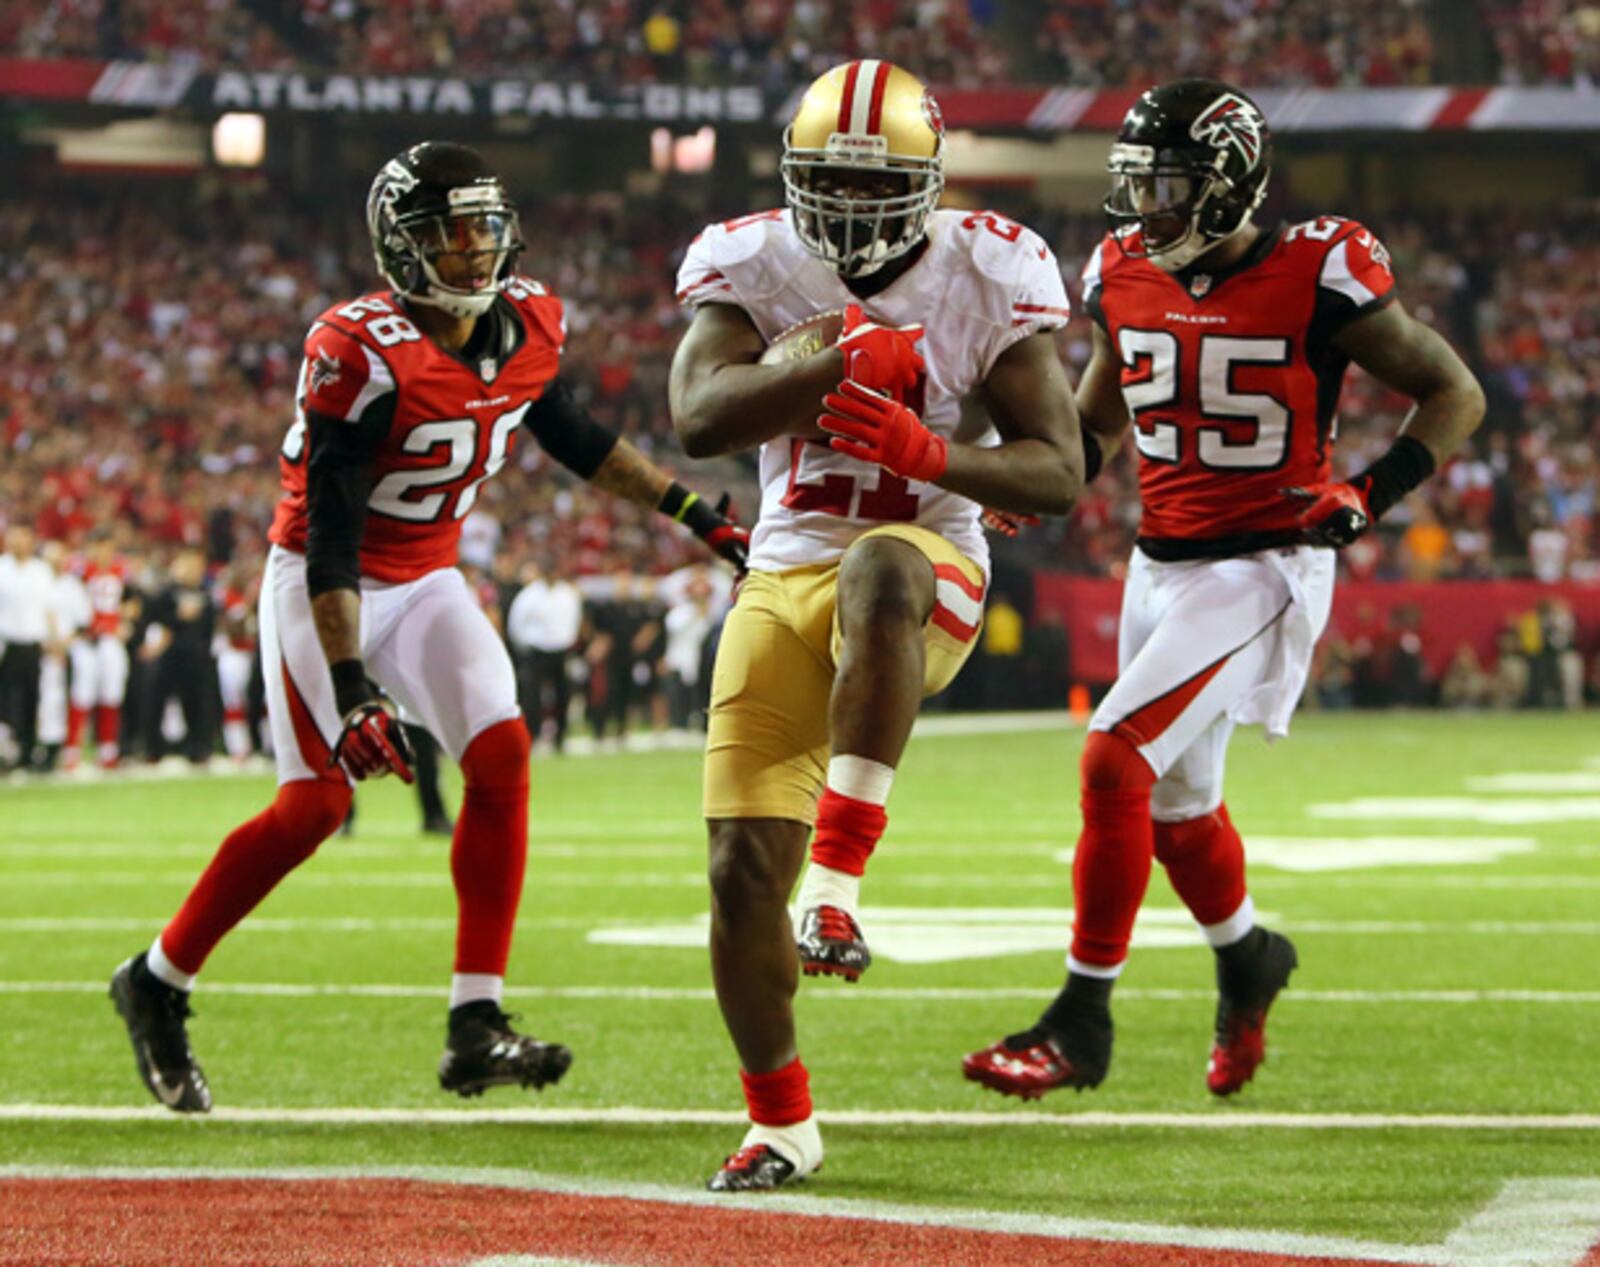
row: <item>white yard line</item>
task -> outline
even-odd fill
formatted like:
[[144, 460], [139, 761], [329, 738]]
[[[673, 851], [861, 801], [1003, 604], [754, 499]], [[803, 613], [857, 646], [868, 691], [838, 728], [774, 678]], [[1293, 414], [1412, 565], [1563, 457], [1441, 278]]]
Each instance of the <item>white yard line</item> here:
[[[1006, 1111], [822, 1110], [816, 1115], [821, 1123], [842, 1126], [960, 1128], [976, 1126], [1025, 1126], [1063, 1129], [1142, 1128], [1208, 1131], [1259, 1130], [1387, 1130], [1525, 1132], [1600, 1132], [1600, 1114], [1365, 1114], [1217, 1111], [1186, 1113], [1146, 1112], [1049, 1112], [1019, 1109]], [[631, 1107], [490, 1109], [220, 1107], [205, 1115], [171, 1113], [158, 1105], [124, 1106], [0, 1102], [0, 1121], [171, 1122], [183, 1127], [195, 1123], [470, 1126], [475, 1124], [580, 1125], [748, 1125], [747, 1115], [741, 1110]]]
[[[1536, 921], [1461, 920], [1457, 921], [1301, 920], [1282, 919], [1279, 926], [1291, 933], [1361, 936], [1386, 935], [1600, 936], [1600, 920]], [[251, 918], [240, 924], [237, 932], [294, 933], [317, 931], [360, 933], [389, 933], [454, 929], [455, 920], [443, 917], [372, 918], [364, 917], [315, 917]], [[0, 934], [140, 931], [159, 926], [165, 916], [137, 917], [40, 917], [0, 917]], [[533, 916], [519, 919], [519, 926], [565, 928], [616, 927], [650, 922], [643, 920], [549, 918]], [[1019, 915], [1037, 915], [1033, 908], [1019, 909]], [[951, 908], [953, 916], [966, 908]], [[1170, 914], [1169, 908], [1152, 908]]]
[[[1489, 1003], [1600, 1005], [1600, 991], [1524, 990], [1507, 989], [1363, 990], [1291, 990], [1282, 995], [1277, 1006], [1310, 1003], [1471, 1005]], [[362, 984], [207, 982], [198, 988], [205, 995], [260, 997], [333, 997], [443, 1000], [449, 993], [444, 986], [376, 983]], [[825, 984], [807, 988], [806, 1000], [822, 1002], [914, 1002], [937, 1001], [1048, 1000], [1055, 997], [1055, 988], [963, 988], [959, 987], [903, 988], [860, 986], [832, 988]], [[653, 1001], [715, 1001], [710, 987], [581, 986], [511, 986], [506, 987], [506, 997], [529, 1000], [547, 999]], [[108, 987], [104, 980], [0, 981], [0, 994], [102, 994]], [[1126, 987], [1116, 990], [1119, 1001], [1215, 1001], [1212, 989]]]

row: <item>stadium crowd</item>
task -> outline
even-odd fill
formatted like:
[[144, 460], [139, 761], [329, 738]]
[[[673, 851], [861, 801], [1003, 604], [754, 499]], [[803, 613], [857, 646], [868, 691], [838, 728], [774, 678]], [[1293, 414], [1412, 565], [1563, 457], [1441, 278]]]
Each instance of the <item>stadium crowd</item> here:
[[[1318, 4], [1236, 0], [1054, 0], [1044, 5], [1007, 5], [996, 0], [620, 0], [578, 5], [556, 0], [293, 0], [270, 8], [204, 0], [0, 0], [0, 51], [32, 57], [134, 57], [260, 69], [327, 68], [378, 73], [502, 74], [605, 82], [681, 81], [758, 83], [780, 92], [849, 57], [874, 56], [917, 65], [932, 83], [970, 88], [1032, 80], [1084, 86], [1120, 86], [1201, 72], [1252, 85], [1388, 86], [1436, 82], [1435, 38], [1425, 0], [1319, 0]], [[1478, 0], [1476, 22], [1453, 5], [1431, 7], [1488, 32], [1500, 81], [1510, 84], [1594, 84], [1600, 75], [1600, 7], [1588, 0]]]
[[[300, 340], [310, 319], [330, 301], [372, 285], [365, 237], [324, 213], [266, 207], [223, 190], [201, 203], [174, 191], [131, 198], [64, 194], [0, 202], [0, 235], [13, 302], [0, 320], [0, 516], [76, 552], [95, 529], [110, 526], [118, 549], [159, 589], [182, 552], [197, 549], [214, 575], [248, 579], [258, 568], [277, 489], [275, 454], [291, 414]], [[1393, 253], [1405, 301], [1467, 352], [1491, 395], [1490, 419], [1474, 445], [1341, 558], [1348, 576], [1419, 580], [1531, 575], [1543, 580], [1600, 580], [1596, 541], [1600, 427], [1600, 217], [1584, 203], [1552, 213], [1385, 214], [1376, 221]], [[734, 489], [737, 505], [754, 507], [752, 469], [732, 459], [711, 470], [683, 462], [664, 409], [666, 371], [682, 322], [670, 288], [676, 257], [704, 212], [674, 201], [573, 195], [546, 204], [528, 220], [528, 265], [565, 297], [570, 331], [564, 371], [596, 415], [693, 483]], [[663, 532], [642, 513], [544, 467], [536, 445], [518, 449], [522, 473], [491, 482], [465, 533], [463, 558], [503, 590], [532, 571], [580, 580], [602, 604], [618, 576], [662, 577], [699, 558], [689, 536]], [[1134, 459], [1125, 449], [1071, 515], [997, 544], [998, 558], [1019, 571], [1040, 566], [1117, 576], [1138, 523]], [[1405, 406], [1354, 370], [1342, 404], [1338, 469], [1360, 469], [1388, 443]], [[1100, 233], [1100, 220], [1029, 208], [1020, 212], [1049, 237], [1070, 274]], [[1078, 367], [1088, 358], [1088, 320], [1079, 314], [1061, 338], [1066, 360]], [[1532, 666], [1545, 639], [1517, 634]], [[1527, 695], [1544, 691], [1549, 674], [1529, 668]]]

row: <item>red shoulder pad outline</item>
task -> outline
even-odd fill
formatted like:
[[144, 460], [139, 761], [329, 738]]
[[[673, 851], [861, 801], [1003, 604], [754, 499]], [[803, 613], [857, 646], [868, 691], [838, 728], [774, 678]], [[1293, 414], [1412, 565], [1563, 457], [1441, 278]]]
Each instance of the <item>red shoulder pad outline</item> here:
[[502, 284], [501, 291], [526, 319], [530, 338], [539, 337], [559, 351], [564, 345], [567, 329], [564, 305], [561, 299], [544, 283], [522, 275], [515, 275]]

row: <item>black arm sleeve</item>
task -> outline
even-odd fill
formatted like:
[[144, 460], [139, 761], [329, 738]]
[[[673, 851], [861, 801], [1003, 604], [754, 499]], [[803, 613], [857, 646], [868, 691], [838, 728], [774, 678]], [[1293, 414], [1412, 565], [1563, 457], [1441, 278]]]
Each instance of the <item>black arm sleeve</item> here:
[[568, 385], [558, 377], [553, 379], [543, 394], [531, 407], [522, 422], [546, 453], [584, 479], [591, 478], [615, 446], [619, 438], [615, 433], [597, 423], [576, 399]]
[[336, 589], [359, 590], [359, 551], [364, 528], [367, 503], [374, 481], [376, 454], [392, 423], [396, 398], [391, 391], [376, 401], [355, 424], [312, 412], [308, 413], [309, 451], [307, 470], [307, 587], [311, 597]]

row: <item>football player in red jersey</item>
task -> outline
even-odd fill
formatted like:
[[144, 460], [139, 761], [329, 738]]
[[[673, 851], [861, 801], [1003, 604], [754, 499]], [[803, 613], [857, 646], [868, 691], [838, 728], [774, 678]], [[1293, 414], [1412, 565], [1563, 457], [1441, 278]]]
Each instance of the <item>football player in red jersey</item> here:
[[[1091, 720], [1081, 766], [1083, 828], [1074, 859], [1075, 920], [1066, 985], [1033, 1027], [965, 1057], [965, 1076], [1006, 1093], [1031, 1098], [1059, 1086], [1094, 1087], [1107, 1074], [1113, 1041], [1109, 1003], [1155, 858], [1215, 949], [1219, 1000], [1207, 1084], [1219, 1096], [1240, 1090], [1264, 1058], [1264, 1016], [1298, 962], [1289, 939], [1256, 925], [1245, 883], [1243, 849], [1222, 796], [1225, 750], [1236, 724], [1261, 723], [1271, 737], [1284, 735], [1330, 607], [1337, 549], [1351, 543], [1450, 456], [1480, 422], [1486, 405], [1478, 383], [1449, 345], [1399, 304], [1387, 251], [1362, 224], [1332, 216], [1266, 230], [1251, 219], [1265, 192], [1272, 150], [1266, 120], [1248, 97], [1221, 82], [1187, 78], [1146, 91], [1125, 119], [1110, 155], [1112, 231], [1092, 255], [1084, 274], [1085, 303], [1095, 319], [1094, 350], [1076, 397], [1086, 425], [1108, 453], [1131, 426], [1138, 451], [1143, 518], [1122, 605], [1119, 678]], [[1389, 451], [1360, 475], [1335, 482], [1329, 465], [1340, 385], [1351, 360], [1416, 404]]]
[[368, 196], [368, 228], [386, 289], [332, 307], [314, 322], [305, 342], [296, 413], [281, 454], [282, 488], [259, 606], [259, 632], [279, 781], [274, 804], [232, 833], [152, 948], [120, 966], [110, 984], [148, 1090], [175, 1111], [207, 1111], [212, 1097], [185, 1034], [188, 992], [213, 946], [345, 820], [353, 781], [393, 773], [411, 782], [410, 754], [391, 699], [422, 723], [462, 765], [465, 788], [450, 855], [459, 916], [447, 1043], [439, 1071], [441, 1087], [468, 1096], [498, 1085], [541, 1086], [561, 1078], [572, 1058], [567, 1048], [514, 1032], [499, 1004], [526, 858], [529, 744], [507, 650], [454, 565], [461, 526], [482, 484], [504, 465], [523, 426], [555, 458], [602, 489], [663, 511], [737, 566], [745, 559], [745, 533], [589, 417], [557, 374], [565, 327], [561, 302], [541, 285], [513, 272], [522, 244], [516, 209], [499, 180], [474, 150], [430, 141], [406, 150], [381, 168]]

